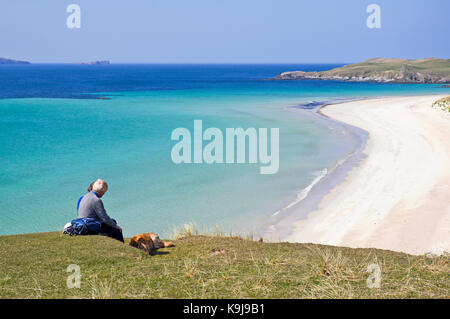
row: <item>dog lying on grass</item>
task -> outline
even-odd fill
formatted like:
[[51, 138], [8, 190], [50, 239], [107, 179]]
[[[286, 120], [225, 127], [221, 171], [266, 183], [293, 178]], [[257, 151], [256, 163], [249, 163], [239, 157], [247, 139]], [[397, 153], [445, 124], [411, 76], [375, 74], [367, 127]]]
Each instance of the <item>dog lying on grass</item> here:
[[140, 234], [133, 237], [130, 242], [130, 246], [132, 246], [145, 251], [149, 254], [151, 254], [155, 251], [160, 248], [172, 247], [176, 246], [173, 243], [169, 242], [165, 242], [160, 239], [159, 235], [158, 235], [154, 233], [142, 233], [144, 234]]

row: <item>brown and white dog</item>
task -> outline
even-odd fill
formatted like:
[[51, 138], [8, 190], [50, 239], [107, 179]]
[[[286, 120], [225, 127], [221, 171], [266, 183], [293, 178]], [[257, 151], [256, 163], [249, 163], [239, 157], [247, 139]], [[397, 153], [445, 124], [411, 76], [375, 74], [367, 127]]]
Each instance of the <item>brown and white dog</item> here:
[[142, 233], [144, 234], [140, 234], [133, 237], [130, 242], [130, 246], [132, 246], [145, 251], [150, 254], [156, 250], [156, 249], [170, 247], [174, 247], [174, 244], [170, 242], [165, 242], [160, 239], [159, 235], [158, 235], [154, 233]]

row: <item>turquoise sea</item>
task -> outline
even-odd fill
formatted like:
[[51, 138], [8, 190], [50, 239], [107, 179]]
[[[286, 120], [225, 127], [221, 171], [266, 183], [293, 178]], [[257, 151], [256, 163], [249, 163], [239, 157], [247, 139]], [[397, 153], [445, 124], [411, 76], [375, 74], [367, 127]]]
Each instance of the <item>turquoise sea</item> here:
[[[308, 194], [309, 186], [357, 148], [361, 140], [341, 127], [337, 128], [332, 121], [322, 120], [311, 110], [312, 106], [331, 101], [379, 96], [448, 93], [449, 89], [434, 85], [347, 83], [331, 81], [273, 81], [269, 79], [280, 72], [290, 70], [325, 70], [338, 65], [119, 65], [99, 66], [43, 65], [0, 66], [0, 235], [60, 230], [65, 223], [76, 217], [76, 202], [91, 182], [98, 178], [106, 179], [110, 187], [103, 200], [108, 213], [120, 223], [126, 236], [153, 231], [168, 237], [174, 227], [190, 222], [196, 223], [200, 229], [213, 229], [217, 226], [224, 231], [243, 232], [259, 232], [281, 215], [276, 212]], [[172, 130], [181, 126], [192, 130], [195, 119], [202, 120], [205, 128], [280, 128], [280, 166], [277, 175], [260, 175], [259, 164], [174, 164], [171, 159], [171, 149], [175, 143], [170, 138]]]

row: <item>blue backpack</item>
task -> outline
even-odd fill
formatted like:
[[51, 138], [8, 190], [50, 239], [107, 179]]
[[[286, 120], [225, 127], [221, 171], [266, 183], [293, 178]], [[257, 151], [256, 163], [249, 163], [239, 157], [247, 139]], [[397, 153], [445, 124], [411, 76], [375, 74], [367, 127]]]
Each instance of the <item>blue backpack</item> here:
[[96, 235], [100, 233], [101, 229], [101, 222], [93, 218], [78, 218], [71, 221], [73, 231], [72, 235]]

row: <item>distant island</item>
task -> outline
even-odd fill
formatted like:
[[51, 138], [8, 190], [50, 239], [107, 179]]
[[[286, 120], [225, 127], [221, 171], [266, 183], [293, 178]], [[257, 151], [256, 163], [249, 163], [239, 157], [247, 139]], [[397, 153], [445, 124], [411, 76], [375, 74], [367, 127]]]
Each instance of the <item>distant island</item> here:
[[425, 58], [416, 60], [385, 58], [374, 58], [360, 63], [352, 64], [326, 71], [314, 72], [292, 71], [280, 73], [275, 79], [278, 80], [305, 80], [310, 79], [333, 80], [362, 82], [399, 83], [450, 83], [450, 59]]
[[109, 65], [110, 63], [110, 61], [106, 60], [102, 60], [100, 61], [83, 62], [79, 64], [86, 65]]
[[4, 58], [0, 58], [0, 65], [7, 64], [29, 64], [31, 63], [27, 61], [23, 61], [17, 60]]

